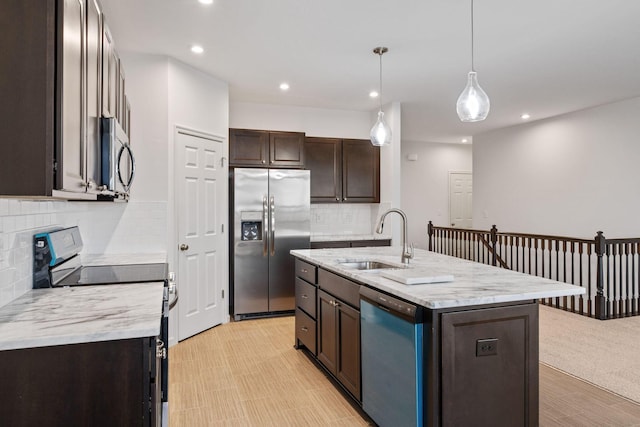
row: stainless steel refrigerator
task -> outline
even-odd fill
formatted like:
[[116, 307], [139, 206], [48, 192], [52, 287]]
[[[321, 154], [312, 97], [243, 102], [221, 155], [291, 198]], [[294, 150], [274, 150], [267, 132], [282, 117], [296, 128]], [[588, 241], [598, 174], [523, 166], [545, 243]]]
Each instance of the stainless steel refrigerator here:
[[232, 263], [233, 313], [236, 320], [248, 317], [279, 314], [295, 309], [294, 259], [288, 252], [292, 249], [310, 248], [310, 171], [303, 170], [236, 168], [232, 174], [232, 190], [234, 225], [232, 251]]

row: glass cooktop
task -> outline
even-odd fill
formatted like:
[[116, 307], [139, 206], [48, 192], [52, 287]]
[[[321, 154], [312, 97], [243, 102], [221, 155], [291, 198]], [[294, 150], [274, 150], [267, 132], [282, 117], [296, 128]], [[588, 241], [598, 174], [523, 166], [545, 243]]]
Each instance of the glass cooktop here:
[[105, 284], [113, 284], [166, 281], [168, 275], [166, 263], [158, 263], [156, 264], [141, 264], [119, 265], [91, 266], [85, 266], [80, 268], [69, 275], [56, 284], [56, 286], [98, 285]]

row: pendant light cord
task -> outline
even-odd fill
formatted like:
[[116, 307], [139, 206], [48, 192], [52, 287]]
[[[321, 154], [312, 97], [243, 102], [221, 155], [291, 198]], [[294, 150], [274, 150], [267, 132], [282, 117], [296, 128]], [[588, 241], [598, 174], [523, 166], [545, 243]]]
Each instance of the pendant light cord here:
[[475, 72], [474, 61], [474, 0], [471, 0], [471, 71]]
[[382, 111], [382, 53], [383, 55], [382, 48], [379, 54], [380, 59], [379, 68], [379, 91], [380, 89], [379, 98], [379, 111]]

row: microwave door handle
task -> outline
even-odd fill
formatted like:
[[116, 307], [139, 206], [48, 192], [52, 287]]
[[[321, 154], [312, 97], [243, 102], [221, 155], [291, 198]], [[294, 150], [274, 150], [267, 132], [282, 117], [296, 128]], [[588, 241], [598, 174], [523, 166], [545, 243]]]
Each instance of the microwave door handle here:
[[268, 214], [267, 196], [263, 196], [263, 218], [262, 229], [263, 251], [263, 257], [266, 257], [268, 254], [268, 235], [267, 231], [269, 219]]
[[[122, 145], [119, 151], [117, 158], [116, 166], [118, 178], [123, 187], [125, 192], [129, 192], [133, 180], [135, 176], [135, 159], [132, 152], [130, 145], [126, 143]], [[130, 172], [127, 178], [126, 183], [122, 176], [120, 166], [121, 159], [123, 154], [126, 149], [130, 165]]]
[[276, 230], [275, 209], [275, 200], [273, 195], [270, 200], [271, 218], [271, 255], [274, 256], [275, 254], [275, 234]]

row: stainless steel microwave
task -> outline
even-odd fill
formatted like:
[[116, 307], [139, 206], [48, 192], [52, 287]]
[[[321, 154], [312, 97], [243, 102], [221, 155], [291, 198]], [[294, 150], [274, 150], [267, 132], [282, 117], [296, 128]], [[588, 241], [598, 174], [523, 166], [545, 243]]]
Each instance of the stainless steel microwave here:
[[130, 145], [128, 136], [115, 118], [101, 118], [101, 173], [102, 183], [105, 187], [105, 190], [117, 198], [128, 200], [132, 183], [135, 176], [135, 159]]

